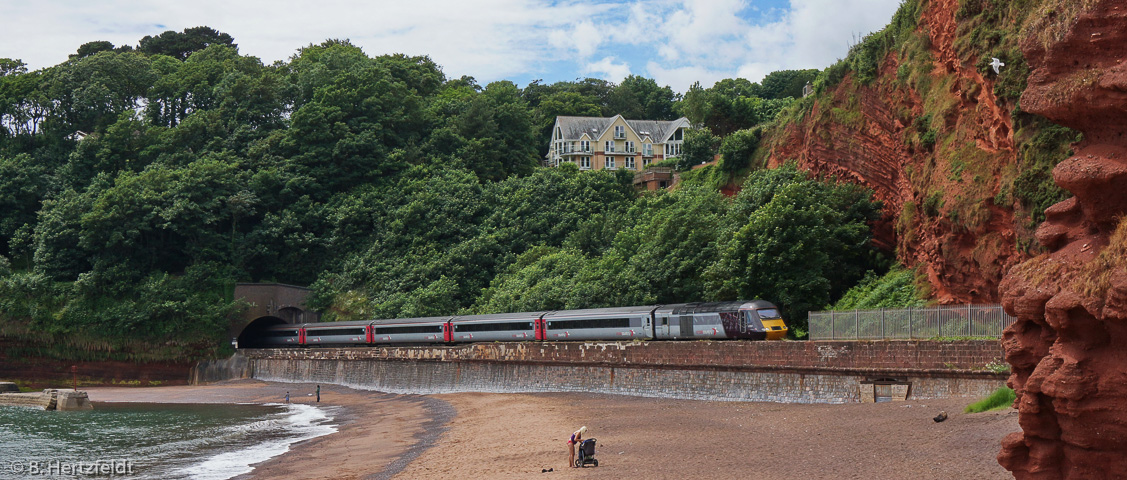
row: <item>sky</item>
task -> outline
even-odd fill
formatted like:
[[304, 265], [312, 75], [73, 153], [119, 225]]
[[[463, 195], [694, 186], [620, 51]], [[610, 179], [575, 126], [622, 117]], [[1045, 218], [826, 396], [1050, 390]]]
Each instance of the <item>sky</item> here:
[[33, 70], [62, 63], [84, 43], [106, 39], [116, 46], [137, 44], [142, 37], [204, 25], [233, 36], [241, 54], [257, 56], [266, 64], [290, 58], [299, 48], [332, 38], [349, 40], [371, 56], [395, 53], [430, 56], [450, 79], [470, 75], [482, 85], [498, 80], [510, 80], [522, 87], [539, 78], [545, 83], [595, 77], [617, 83], [629, 75], [648, 77], [683, 93], [696, 81], [707, 88], [720, 79], [741, 77], [756, 82], [770, 72], [787, 69], [824, 68], [843, 56], [861, 36], [886, 26], [902, 0], [394, 0], [351, 1], [341, 0], [97, 0], [0, 0], [0, 58], [21, 59]]

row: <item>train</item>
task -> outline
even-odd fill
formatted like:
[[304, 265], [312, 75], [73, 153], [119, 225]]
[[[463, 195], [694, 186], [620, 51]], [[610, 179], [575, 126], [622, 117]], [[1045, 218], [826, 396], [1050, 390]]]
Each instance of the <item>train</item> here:
[[776, 306], [764, 300], [690, 303], [591, 309], [492, 314], [274, 325], [262, 329], [247, 340], [251, 347], [263, 348], [324, 346], [329, 347], [411, 344], [453, 344], [475, 342], [629, 340], [687, 340], [712, 339], [778, 340], [785, 337], [788, 329]]

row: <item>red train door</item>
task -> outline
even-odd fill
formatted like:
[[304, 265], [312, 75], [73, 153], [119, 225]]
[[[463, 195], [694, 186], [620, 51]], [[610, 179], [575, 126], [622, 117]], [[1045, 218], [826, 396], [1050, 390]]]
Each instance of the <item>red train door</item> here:
[[299, 345], [305, 345], [306, 343], [306, 332], [305, 328], [299, 328], [298, 333], [299, 331]]
[[534, 323], [535, 336], [535, 340], [539, 341], [543, 341], [547, 340], [546, 329], [546, 321], [542, 318], [537, 318]]
[[374, 343], [374, 326], [370, 325], [367, 325], [365, 329], [366, 333], [366, 343], [370, 343], [368, 344]]
[[454, 341], [453, 334], [453, 325], [451, 321], [443, 323], [443, 337], [444, 341], [450, 343]]

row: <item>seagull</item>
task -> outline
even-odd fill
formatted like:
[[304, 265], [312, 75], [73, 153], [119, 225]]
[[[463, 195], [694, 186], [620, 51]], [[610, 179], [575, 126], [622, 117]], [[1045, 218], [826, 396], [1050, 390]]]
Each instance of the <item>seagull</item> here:
[[999, 68], [1005, 65], [1001, 60], [993, 56], [990, 65], [993, 69], [996, 75], [1000, 73]]

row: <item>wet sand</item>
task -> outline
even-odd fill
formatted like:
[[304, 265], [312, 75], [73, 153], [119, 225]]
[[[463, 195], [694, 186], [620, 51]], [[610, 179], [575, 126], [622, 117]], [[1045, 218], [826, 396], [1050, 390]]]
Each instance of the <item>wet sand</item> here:
[[[963, 415], [962, 408], [974, 399], [954, 399], [874, 404], [817, 405], [671, 400], [604, 395], [567, 394], [491, 394], [467, 393], [427, 396], [398, 396], [322, 384], [322, 404], [342, 407], [340, 432], [297, 444], [290, 452], [262, 464], [244, 478], [354, 478], [445, 479], [474, 475], [489, 478], [712, 478], [719, 479], [874, 478], [1013, 478], [995, 462], [1003, 435], [1020, 430], [1015, 410]], [[241, 380], [208, 386], [90, 389], [93, 401], [130, 401], [215, 403], [280, 401], [288, 389], [296, 402], [311, 402], [313, 398], [296, 394], [313, 392], [313, 385], [275, 384]], [[582, 424], [588, 426], [588, 436], [598, 439], [596, 454], [600, 467], [567, 468], [567, 437]], [[935, 424], [932, 419], [941, 409], [950, 415], [947, 421]]]
[[[422, 396], [396, 395], [356, 390], [335, 385], [321, 384], [321, 403], [316, 403], [315, 384], [285, 384], [246, 380], [240, 380], [201, 386], [91, 388], [87, 390], [92, 402], [209, 403], [221, 404], [244, 403], [283, 403], [288, 391], [292, 403], [313, 404], [335, 410], [334, 423], [338, 425], [338, 432], [296, 444], [286, 454], [256, 465], [252, 473], [238, 477], [242, 479], [323, 479], [384, 478], [402, 469], [405, 464], [402, 460], [417, 457], [420, 452], [419, 445], [427, 436], [436, 437], [442, 428], [432, 421], [432, 410], [450, 409], [442, 402]], [[440, 425], [445, 423], [453, 413], [440, 418]]]

